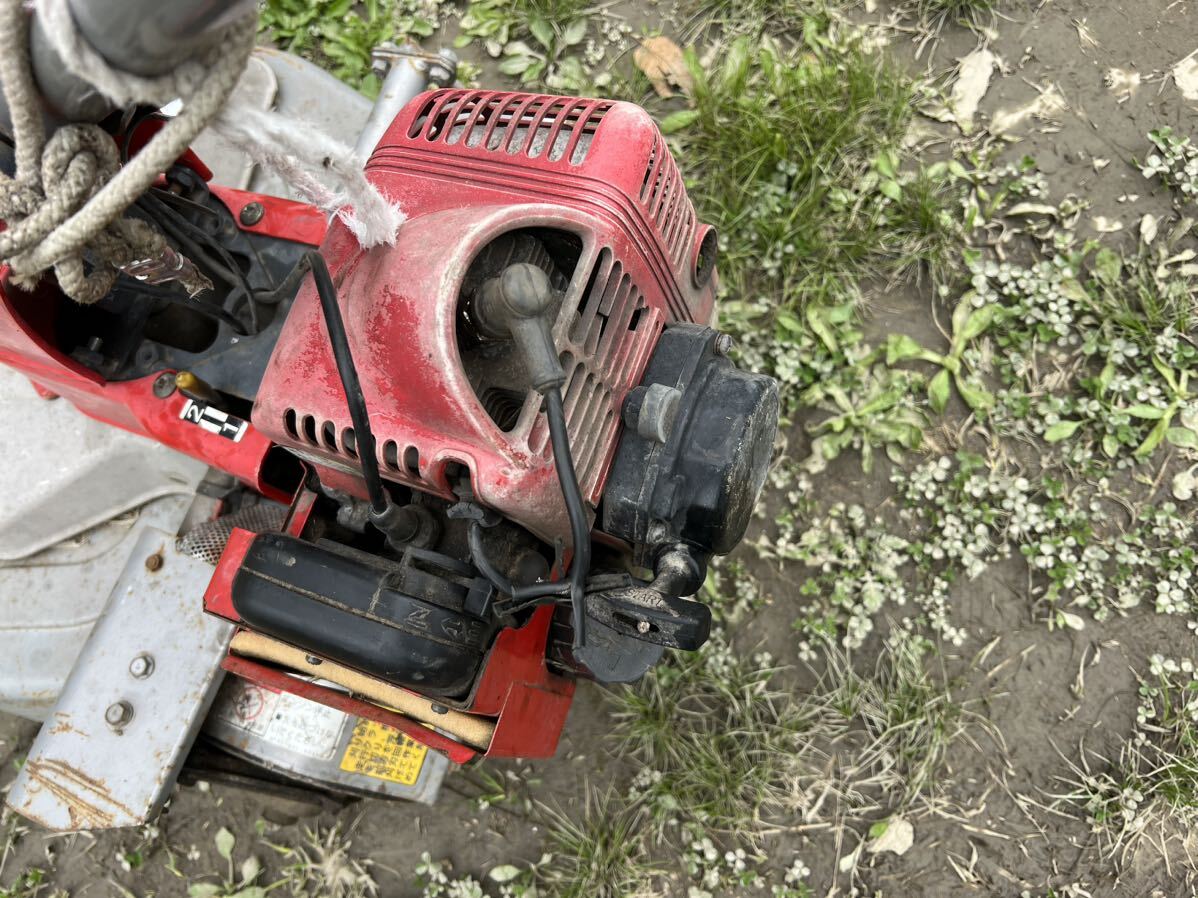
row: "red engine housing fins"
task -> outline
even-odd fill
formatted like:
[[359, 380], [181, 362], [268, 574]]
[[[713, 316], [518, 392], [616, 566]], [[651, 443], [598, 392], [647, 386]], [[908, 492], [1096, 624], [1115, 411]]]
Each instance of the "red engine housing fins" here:
[[[600, 498], [621, 430], [619, 411], [627, 393], [638, 384], [664, 325], [671, 322], [710, 323], [715, 303], [714, 232], [699, 224], [675, 163], [658, 128], [644, 110], [627, 103], [490, 91], [440, 90], [419, 96], [398, 116], [369, 159], [367, 176], [408, 215], [394, 245], [364, 251], [343, 224], [334, 223], [321, 249], [334, 276], [385, 479], [452, 499], [447, 472], [452, 464], [467, 467], [477, 499], [546, 540], [569, 539], [569, 526], [553, 466], [548, 430], [536, 393], [519, 388], [519, 369], [501, 348], [477, 342], [469, 332], [469, 300], [480, 281], [509, 261], [533, 261], [549, 270], [561, 299], [553, 333], [567, 376], [564, 392], [572, 449], [583, 493], [594, 506]], [[256, 428], [316, 466], [324, 483], [362, 496], [357, 445], [315, 290], [309, 281], [298, 295], [262, 380], [252, 417]]]

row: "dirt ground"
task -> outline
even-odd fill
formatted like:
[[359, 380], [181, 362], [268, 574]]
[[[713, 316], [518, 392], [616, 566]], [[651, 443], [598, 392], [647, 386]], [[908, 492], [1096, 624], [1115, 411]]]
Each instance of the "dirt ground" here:
[[[1057, 779], [1080, 747], [1108, 757], [1132, 727], [1137, 701], [1134, 668], [1153, 652], [1190, 655], [1195, 637], [1175, 618], [1144, 609], [1103, 624], [1049, 632], [1035, 614], [1025, 564], [1013, 560], [953, 589], [953, 621], [969, 630], [966, 645], [947, 651], [946, 666], [1001, 734], [1003, 752], [985, 736], [954, 744], [945, 768], [955, 809], [928, 810], [914, 818], [915, 846], [905, 856], [875, 855], [861, 861], [861, 896], [1041, 895], [1046, 881], [1058, 883], [1058, 894], [1169, 898], [1193, 894], [1193, 869], [1148, 853], [1129, 859], [1120, 877], [1098, 855], [1094, 838], [1082, 819], [1032, 806], [1061, 788]], [[1153, 194], [1134, 163], [1145, 151], [1145, 133], [1167, 123], [1185, 134], [1195, 130], [1195, 108], [1163, 74], [1198, 47], [1198, 9], [1185, 0], [1049, 0], [1000, 16], [990, 45], [1005, 65], [982, 102], [982, 115], [1017, 109], [1054, 84], [1068, 103], [1050, 126], [1033, 119], [1014, 129], [1006, 157], [1033, 156], [1057, 197], [1075, 193], [1092, 203], [1082, 221], [1100, 215], [1124, 221], [1129, 241], [1142, 214], [1168, 212], [1169, 197]], [[434, 809], [366, 799], [291, 822], [265, 824], [266, 838], [275, 843], [299, 843], [304, 826], [341, 822], [352, 829], [353, 855], [369, 859], [384, 896], [419, 895], [412, 873], [424, 851], [452, 861], [455, 871], [480, 875], [497, 864], [538, 859], [543, 849], [538, 817], [515, 801], [480, 811], [475, 773], [452, 773]], [[8, 869], [54, 864], [53, 884], [76, 896], [183, 894], [187, 886], [162, 866], [161, 847], [153, 848], [140, 870], [124, 872], [113, 858], [140, 843], [139, 834], [121, 832], [59, 837], [33, 831], [17, 841]], [[626, 782], [633, 770], [603, 742], [611, 722], [599, 686], [581, 686], [555, 760], [486, 764], [492, 775], [507, 775], [536, 801], [576, 810], [585, 783]], [[223, 868], [211, 840], [218, 826], [229, 827], [246, 847], [257, 840], [256, 821], [281, 820], [276, 802], [255, 793], [216, 785], [180, 787], [159, 824], [163, 842], [184, 855], [195, 845], [201, 857], [179, 863], [188, 876]], [[800, 567], [776, 568], [744, 548], [739, 553], [772, 600], [733, 636], [739, 652], [769, 651], [780, 660], [794, 657], [795, 596], [804, 576]], [[865, 476], [856, 455], [843, 455], [814, 480], [818, 505], [848, 500], [888, 516], [896, 511], [886, 465]], [[905, 289], [873, 296], [868, 337], [879, 338], [898, 328], [929, 345], [943, 344], [921, 289]], [[820, 838], [818, 829], [783, 836], [772, 843], [781, 863], [797, 849], [811, 868], [815, 895], [851, 893], [836, 868], [842, 847]], [[978, 35], [951, 27], [918, 60], [900, 37], [890, 50], [914, 68], [942, 69], [977, 46]], [[32, 723], [0, 716], [0, 786], [9, 780], [37, 730]], [[1144, 81], [1123, 103], [1103, 81], [1111, 67], [1138, 71]], [[789, 436], [792, 457], [806, 455], [809, 440], [799, 419]], [[633, 26], [661, 20], [647, 9]], [[980, 650], [998, 638], [983, 663], [975, 663]], [[269, 870], [276, 862], [268, 851], [256, 851]], [[678, 877], [675, 894], [686, 895], [687, 884]], [[1094, 41], [1079, 38], [1079, 21]], [[1088, 667], [1100, 650], [1104, 662]], [[1096, 171], [1095, 159], [1111, 160]]]

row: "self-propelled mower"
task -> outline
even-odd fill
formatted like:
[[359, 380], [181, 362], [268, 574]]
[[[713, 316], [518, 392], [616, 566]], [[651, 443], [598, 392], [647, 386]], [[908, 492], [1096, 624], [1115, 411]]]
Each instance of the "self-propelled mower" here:
[[[666, 141], [648, 113], [632, 103], [453, 87], [453, 56], [391, 46], [378, 55], [386, 79], [375, 107], [309, 65], [273, 50], [243, 55], [210, 131], [169, 155], [128, 202], [98, 201], [124, 172], [152, 157], [211, 85], [256, 4], [226, 0], [58, 0], [24, 8], [4, 0], [24, 51], [1, 62], [7, 112], [0, 111], [0, 256], [0, 361], [24, 375], [40, 397], [10, 394], [4, 414], [9, 467], [0, 521], [1, 707], [46, 720], [8, 804], [58, 830], [140, 823], [160, 807], [201, 727], [207, 741], [298, 781], [349, 792], [416, 783], [428, 748], [460, 764], [476, 756], [543, 758], [554, 754], [579, 676], [616, 684], [638, 680], [670, 649], [697, 650], [708, 637], [710, 610], [694, 598], [710, 561], [742, 540], [767, 471], [779, 415], [776, 384], [733, 363], [730, 339], [715, 328], [717, 233], [698, 219]], [[312, 119], [357, 142], [363, 158], [318, 146], [315, 171], [294, 137]], [[177, 114], [136, 90], [170, 76], [183, 101]], [[370, 198], [398, 212], [391, 233], [367, 238]], [[363, 168], [370, 197], [340, 187], [339, 170]], [[48, 557], [61, 560], [55, 579], [43, 579]]]

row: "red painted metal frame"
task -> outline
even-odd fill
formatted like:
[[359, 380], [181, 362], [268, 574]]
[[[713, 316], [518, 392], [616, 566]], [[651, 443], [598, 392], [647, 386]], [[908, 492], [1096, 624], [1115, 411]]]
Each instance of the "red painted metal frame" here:
[[[25, 373], [42, 395], [62, 396], [90, 417], [152, 439], [231, 474], [255, 490], [277, 501], [290, 501], [292, 495], [282, 493], [263, 478], [268, 456], [275, 444], [252, 425], [237, 443], [181, 420], [180, 415], [186, 399], [177, 392], [162, 400], [153, 394], [154, 375], [127, 382], [109, 382], [56, 349], [46, 335], [53, 334], [57, 311], [65, 300], [47, 278], [31, 293], [12, 286], [7, 268], [0, 268], [0, 363]], [[302, 203], [272, 199], [269, 214], [262, 219], [263, 233], [315, 245], [324, 234], [315, 227], [314, 214], [324, 224], [323, 214]], [[260, 195], [224, 188], [212, 189], [234, 212], [247, 202], [261, 199]]]

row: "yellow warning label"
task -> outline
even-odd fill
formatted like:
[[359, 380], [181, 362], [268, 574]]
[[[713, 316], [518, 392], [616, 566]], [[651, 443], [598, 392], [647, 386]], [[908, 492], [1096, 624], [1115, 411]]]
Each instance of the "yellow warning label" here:
[[406, 785], [414, 785], [418, 780], [428, 749], [393, 728], [374, 721], [362, 718], [357, 721], [349, 743], [340, 762], [340, 770]]

